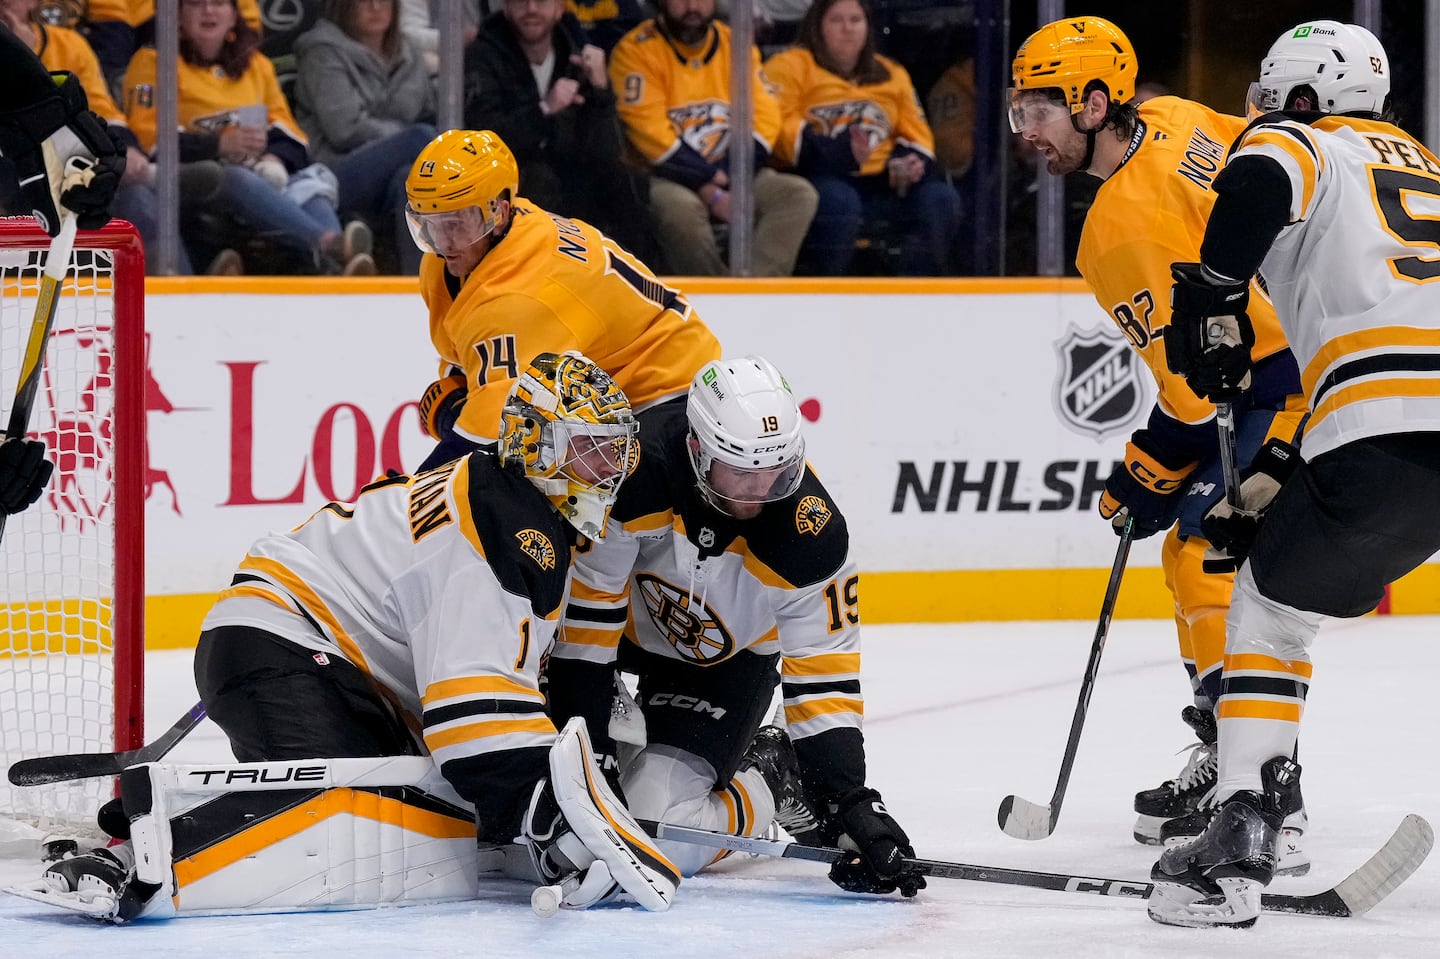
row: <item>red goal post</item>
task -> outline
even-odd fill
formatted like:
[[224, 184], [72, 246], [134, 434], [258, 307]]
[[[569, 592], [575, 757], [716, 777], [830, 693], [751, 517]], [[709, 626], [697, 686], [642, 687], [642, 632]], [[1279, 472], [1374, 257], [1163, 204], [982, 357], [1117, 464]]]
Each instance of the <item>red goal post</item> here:
[[[0, 769], [32, 756], [131, 749], [143, 744], [145, 403], [147, 372], [144, 320], [144, 252], [132, 224], [114, 221], [102, 230], [79, 232], [61, 292], [27, 433], [44, 440], [56, 470], [38, 504], [8, 520], [0, 545]], [[0, 429], [8, 423], [49, 239], [31, 217], [0, 218]], [[16, 821], [46, 833], [93, 831], [95, 808], [114, 791], [109, 780], [20, 788], [0, 779], [0, 816], [14, 835]]]

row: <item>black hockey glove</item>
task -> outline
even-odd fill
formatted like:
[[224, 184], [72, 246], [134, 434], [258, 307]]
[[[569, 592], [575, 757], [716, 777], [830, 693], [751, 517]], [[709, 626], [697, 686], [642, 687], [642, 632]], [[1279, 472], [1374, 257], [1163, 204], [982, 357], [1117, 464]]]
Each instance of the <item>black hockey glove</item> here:
[[1251, 350], [1255, 343], [1254, 329], [1245, 310], [1248, 303], [1248, 283], [1230, 283], [1205, 270], [1200, 263], [1172, 263], [1171, 320], [1163, 332], [1167, 363], [1171, 372], [1184, 376], [1188, 385], [1200, 397], [1217, 403], [1235, 400], [1250, 386], [1252, 365]]
[[1237, 510], [1224, 499], [1214, 505], [1205, 515], [1201, 524], [1202, 531], [1211, 544], [1202, 561], [1202, 568], [1207, 573], [1225, 573], [1237, 571], [1248, 554], [1267, 511], [1281, 488], [1302, 462], [1299, 451], [1288, 443], [1272, 438], [1257, 454], [1251, 465], [1244, 473], [1240, 487], [1240, 505]]
[[1175, 462], [1173, 455], [1166, 455], [1159, 447], [1148, 430], [1142, 429], [1135, 432], [1126, 447], [1124, 461], [1107, 479], [1099, 504], [1100, 516], [1110, 520], [1117, 535], [1121, 533], [1127, 516], [1135, 517], [1134, 536], [1138, 540], [1168, 529], [1176, 522], [1182, 503], [1185, 479], [1196, 464]]
[[[111, 220], [109, 209], [125, 169], [126, 151], [99, 116], [88, 109], [83, 87], [73, 74], [57, 72], [55, 93], [21, 109], [0, 113], [0, 151], [14, 164], [21, 186], [22, 200], [52, 237], [60, 231], [59, 205], [74, 212], [79, 229], [97, 230]], [[81, 170], [67, 169], [67, 162], [73, 157], [86, 161]]]
[[21, 512], [37, 501], [53, 473], [53, 464], [44, 457], [46, 447], [43, 441], [23, 437], [9, 438], [0, 439], [0, 514], [9, 515]]
[[451, 432], [467, 396], [468, 384], [465, 375], [456, 373], [433, 382], [426, 390], [419, 404], [419, 411], [423, 430], [433, 439], [442, 440]]
[[831, 880], [847, 892], [887, 894], [897, 890], [907, 899], [926, 887], [926, 879], [913, 867], [906, 867], [904, 859], [914, 859], [914, 851], [905, 832], [888, 813], [878, 792], [867, 786], [851, 790], [830, 804], [831, 818], [840, 831], [839, 846], [850, 854], [832, 865], [829, 875]]

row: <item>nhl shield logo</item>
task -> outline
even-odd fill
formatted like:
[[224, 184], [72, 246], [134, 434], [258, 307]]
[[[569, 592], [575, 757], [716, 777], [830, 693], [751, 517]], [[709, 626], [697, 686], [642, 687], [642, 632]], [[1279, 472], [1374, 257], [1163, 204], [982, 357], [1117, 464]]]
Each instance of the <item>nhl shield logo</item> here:
[[1072, 328], [1055, 346], [1059, 357], [1059, 372], [1055, 387], [1055, 407], [1062, 421], [1073, 431], [1099, 439], [1124, 431], [1141, 410], [1145, 399], [1136, 355], [1125, 338], [1116, 331], [1100, 328], [1081, 331]]

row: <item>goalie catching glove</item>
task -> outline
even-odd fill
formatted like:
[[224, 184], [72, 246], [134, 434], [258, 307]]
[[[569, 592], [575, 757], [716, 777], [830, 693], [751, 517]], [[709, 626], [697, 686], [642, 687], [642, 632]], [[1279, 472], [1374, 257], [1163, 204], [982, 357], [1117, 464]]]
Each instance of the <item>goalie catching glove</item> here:
[[1199, 397], [1216, 402], [1230, 402], [1250, 387], [1252, 366], [1251, 349], [1256, 342], [1253, 326], [1245, 310], [1248, 303], [1248, 283], [1237, 283], [1212, 272], [1198, 263], [1172, 263], [1171, 319], [1163, 331], [1167, 365], [1171, 372], [1183, 376], [1190, 387]]
[[[98, 115], [89, 110], [83, 87], [75, 75], [63, 72], [54, 74], [55, 92], [24, 108], [0, 113], [0, 153], [12, 161], [18, 176], [23, 201], [49, 235], [56, 236], [60, 228], [59, 206], [74, 211], [79, 229], [99, 229], [111, 220], [109, 209], [125, 169], [126, 152]], [[83, 161], [77, 171], [69, 164], [73, 157]]]
[[1223, 499], [1214, 505], [1202, 519], [1201, 529], [1211, 544], [1202, 561], [1202, 568], [1207, 574], [1236, 572], [1248, 554], [1266, 514], [1279, 490], [1301, 463], [1300, 452], [1288, 443], [1272, 438], [1256, 455], [1250, 467], [1244, 472], [1239, 491], [1240, 504], [1238, 508]]
[[898, 890], [904, 898], [911, 898], [927, 885], [926, 880], [915, 867], [906, 865], [905, 860], [914, 858], [915, 854], [907, 835], [889, 813], [876, 790], [866, 787], [851, 789], [829, 805], [831, 825], [840, 831], [838, 846], [849, 854], [833, 864], [829, 873], [831, 881], [848, 892], [887, 894]]
[[583, 719], [577, 717], [568, 723], [549, 752], [550, 777], [537, 784], [523, 821], [520, 843], [528, 850], [532, 864], [543, 883], [565, 885], [562, 908], [581, 909], [596, 905], [623, 890], [649, 911], [667, 910], [681, 880], [680, 870], [663, 855], [607, 784], [594, 759]]
[[1122, 532], [1127, 516], [1134, 516], [1134, 538], [1141, 539], [1170, 528], [1175, 522], [1181, 506], [1185, 479], [1196, 464], [1175, 462], [1175, 457], [1164, 452], [1148, 430], [1142, 429], [1135, 432], [1126, 447], [1124, 461], [1107, 479], [1099, 504], [1100, 516], [1111, 521], [1117, 536]]

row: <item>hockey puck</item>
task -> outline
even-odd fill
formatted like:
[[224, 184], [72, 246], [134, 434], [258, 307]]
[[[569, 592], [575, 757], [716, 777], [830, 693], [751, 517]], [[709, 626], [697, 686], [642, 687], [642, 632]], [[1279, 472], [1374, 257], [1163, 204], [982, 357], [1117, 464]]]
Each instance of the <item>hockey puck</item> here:
[[553, 917], [559, 911], [564, 892], [560, 885], [538, 887], [532, 892], [531, 901], [532, 909], [536, 915], [545, 918]]

